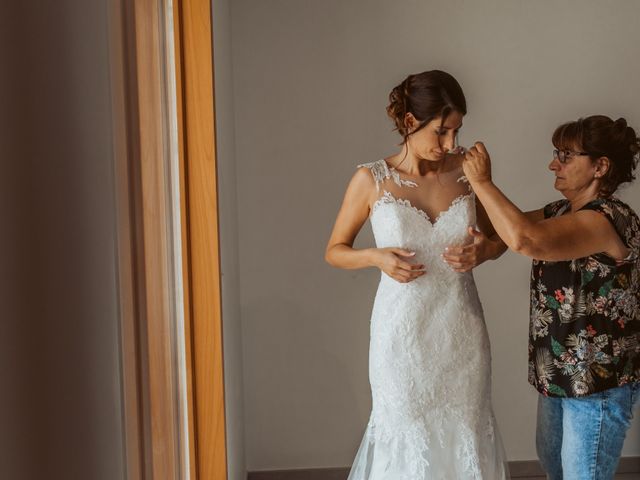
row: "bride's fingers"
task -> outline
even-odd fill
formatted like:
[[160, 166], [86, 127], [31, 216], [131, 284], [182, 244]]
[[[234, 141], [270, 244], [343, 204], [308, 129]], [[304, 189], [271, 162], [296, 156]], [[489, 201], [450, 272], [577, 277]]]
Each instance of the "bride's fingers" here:
[[444, 254], [443, 257], [444, 260], [451, 265], [453, 263], [457, 263], [461, 262], [462, 258], [458, 255], [454, 255]]
[[400, 269], [400, 268], [395, 271], [395, 275], [399, 278], [405, 281], [409, 280], [411, 277], [412, 276], [411, 273], [406, 270]]
[[468, 267], [456, 268], [452, 270], [458, 273], [464, 273], [469, 271], [472, 270], [473, 267], [471, 266], [466, 266]]
[[444, 257], [445, 261], [454, 269], [461, 268], [469, 269], [475, 267], [477, 264], [477, 257], [474, 252], [462, 255]]
[[457, 268], [473, 263], [471, 258], [465, 257], [451, 257], [449, 258], [445, 258], [445, 261], [451, 266], [455, 268]]
[[448, 256], [443, 257], [446, 263], [450, 265], [460, 265], [473, 264], [475, 261], [475, 256], [472, 254], [464, 254], [466, 255]]
[[413, 274], [408, 271], [399, 269], [393, 272], [391, 276], [397, 281], [401, 283], [407, 283], [416, 279], [426, 273], [425, 271], [415, 271]]
[[427, 270], [423, 269], [416, 269], [406, 272], [404, 272], [405, 275], [412, 279], [417, 278], [425, 274]]
[[424, 269], [425, 265], [421, 264], [413, 264], [408, 262], [400, 261], [397, 263], [397, 267], [410, 272]]
[[442, 255], [445, 260], [450, 261], [456, 261], [458, 262], [465, 261], [473, 255], [473, 251], [466, 250], [462, 249], [458, 249], [454, 251], [447, 251]]
[[393, 273], [391, 276], [392, 278], [400, 283], [405, 283], [408, 281], [408, 277], [406, 275], [399, 273]]
[[415, 269], [418, 269], [424, 266], [420, 265], [417, 265], [411, 264], [407, 262], [402, 261], [398, 261], [396, 264], [396, 268], [401, 269], [401, 270], [410, 272]]
[[396, 280], [397, 280], [401, 283], [408, 283], [416, 279], [424, 274], [424, 272], [420, 272], [416, 274], [412, 274], [400, 273], [396, 275]]

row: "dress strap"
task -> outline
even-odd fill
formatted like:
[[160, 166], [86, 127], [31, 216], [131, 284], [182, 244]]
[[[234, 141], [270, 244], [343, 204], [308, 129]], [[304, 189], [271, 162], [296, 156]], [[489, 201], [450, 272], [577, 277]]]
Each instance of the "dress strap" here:
[[466, 184], [468, 189], [469, 193], [473, 193], [473, 190], [470, 184], [470, 183], [465, 175], [462, 175], [461, 177], [457, 179], [457, 182], [464, 183]]
[[389, 167], [384, 159], [374, 162], [357, 165], [358, 168], [363, 167], [369, 168], [375, 181], [377, 190], [379, 191], [379, 184], [387, 179], [391, 178], [398, 186], [417, 187], [417, 183], [407, 180], [401, 179], [399, 172], [392, 167]]

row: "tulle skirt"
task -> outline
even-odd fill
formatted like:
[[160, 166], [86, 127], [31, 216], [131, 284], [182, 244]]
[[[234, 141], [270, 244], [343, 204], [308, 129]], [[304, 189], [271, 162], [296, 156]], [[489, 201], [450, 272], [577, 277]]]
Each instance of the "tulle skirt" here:
[[495, 422], [491, 414], [490, 423], [490, 436], [482, 433], [474, 426], [460, 425], [456, 422], [440, 423], [437, 434], [433, 435], [426, 433], [421, 438], [414, 432], [410, 435], [397, 435], [387, 438], [379, 433], [371, 420], [368, 425], [354, 461], [348, 480], [502, 480], [510, 478], [506, 458]]

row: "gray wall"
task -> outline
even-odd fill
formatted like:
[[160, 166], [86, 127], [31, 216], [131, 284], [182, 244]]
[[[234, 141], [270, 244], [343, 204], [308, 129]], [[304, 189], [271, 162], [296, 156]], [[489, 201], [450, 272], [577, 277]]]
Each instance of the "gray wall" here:
[[242, 345], [239, 298], [238, 253], [238, 220], [236, 186], [235, 137], [233, 99], [230, 4], [229, 0], [213, 0], [213, 29], [216, 111], [216, 140], [218, 173], [221, 265], [222, 283], [223, 337], [227, 442], [228, 480], [245, 480], [244, 419], [243, 394]]
[[115, 221], [107, 17], [106, 0], [61, 0], [44, 2], [2, 2], [0, 9], [0, 155], [2, 166], [0, 194], [2, 262], [0, 341], [0, 371], [2, 386], [0, 418], [0, 477], [10, 479], [118, 480], [124, 478], [118, 344], [118, 311], [114, 233]]
[[[462, 84], [470, 106], [461, 137], [465, 145], [482, 138], [494, 156], [494, 179], [518, 205], [527, 210], [558, 198], [547, 165], [551, 157], [551, 132], [560, 122], [595, 113], [623, 116], [640, 129], [640, 64], [637, 60], [640, 41], [640, 8], [635, 2], [561, 1], [469, 1], [363, 0], [357, 1], [237, 0], [232, 3], [232, 27], [241, 311], [243, 332], [247, 469], [260, 469], [350, 465], [370, 411], [367, 363], [370, 310], [379, 274], [375, 271], [337, 271], [323, 263], [323, 251], [347, 182], [357, 164], [375, 160], [394, 152], [398, 141], [384, 112], [388, 91], [408, 74], [439, 67], [454, 74]], [[536, 394], [527, 383], [528, 259], [507, 253], [500, 261], [485, 264], [475, 271], [492, 341], [494, 373], [494, 404], [510, 460], [534, 459], [534, 417]], [[637, 419], [624, 450], [626, 455], [640, 455], [640, 431]], [[629, 189], [623, 197], [640, 210], [640, 185]], [[359, 245], [372, 245], [368, 227], [359, 240]]]

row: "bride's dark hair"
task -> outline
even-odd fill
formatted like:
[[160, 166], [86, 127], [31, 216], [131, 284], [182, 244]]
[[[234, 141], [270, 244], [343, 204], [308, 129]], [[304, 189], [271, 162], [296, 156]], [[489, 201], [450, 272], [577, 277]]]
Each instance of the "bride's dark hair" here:
[[[410, 75], [389, 93], [389, 104], [386, 109], [388, 115], [394, 122], [395, 128], [403, 138], [402, 144], [406, 143], [408, 137], [418, 131], [435, 118], [442, 118], [443, 122], [453, 110], [466, 115], [466, 100], [461, 87], [453, 76], [443, 71], [437, 70], [433, 70]], [[409, 132], [406, 122], [406, 113], [411, 113], [419, 123], [418, 127]]]

